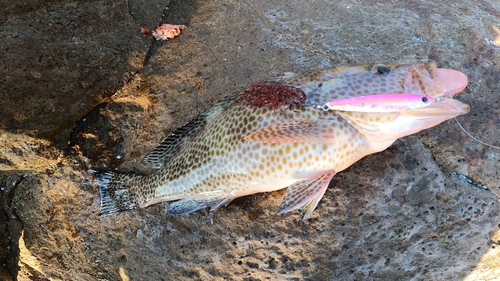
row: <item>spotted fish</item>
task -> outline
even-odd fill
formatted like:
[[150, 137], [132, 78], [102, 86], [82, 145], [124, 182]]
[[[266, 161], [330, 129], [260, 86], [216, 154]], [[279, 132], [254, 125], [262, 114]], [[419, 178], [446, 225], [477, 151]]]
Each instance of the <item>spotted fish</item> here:
[[[397, 139], [434, 126], [446, 120], [469, 112], [469, 106], [451, 98], [467, 86], [467, 77], [459, 71], [437, 68], [434, 63], [413, 65], [382, 65], [341, 67], [313, 71], [301, 74], [286, 73], [270, 81], [254, 84], [246, 90], [230, 95], [190, 122], [172, 133], [143, 159], [145, 164], [157, 170], [148, 176], [104, 171], [96, 176], [101, 198], [101, 214], [109, 214], [119, 211], [145, 207], [164, 201], [174, 201], [169, 204], [169, 214], [185, 214], [209, 207], [212, 212], [241, 196], [287, 188], [279, 214], [299, 209], [303, 221], [310, 216], [325, 192], [333, 176], [367, 155], [385, 150]], [[335, 100], [376, 94], [379, 93], [402, 93], [428, 96], [440, 101], [425, 107], [394, 112], [365, 112], [330, 110], [326, 111], [310, 104], [320, 105]]]

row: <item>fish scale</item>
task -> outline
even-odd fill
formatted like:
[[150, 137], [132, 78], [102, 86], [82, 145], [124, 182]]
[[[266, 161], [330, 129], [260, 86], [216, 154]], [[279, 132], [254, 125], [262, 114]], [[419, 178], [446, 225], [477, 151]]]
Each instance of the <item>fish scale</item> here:
[[330, 111], [322, 111], [310, 104], [322, 104], [337, 99], [388, 92], [423, 94], [434, 97], [457, 94], [467, 85], [467, 77], [455, 70], [437, 69], [434, 64], [389, 66], [382, 65], [346, 67], [312, 71], [304, 74], [286, 73], [270, 81], [256, 84], [244, 91], [230, 95], [207, 111], [174, 132], [144, 159], [144, 163], [157, 170], [149, 176], [112, 172], [102, 172], [96, 176], [101, 196], [101, 214], [109, 214], [119, 211], [144, 207], [164, 201], [173, 201], [168, 208], [171, 214], [191, 213], [202, 208], [210, 207], [212, 212], [236, 198], [251, 194], [288, 188], [279, 214], [299, 209], [303, 220], [308, 218], [325, 192], [332, 177], [365, 156], [385, 149], [399, 138], [436, 125], [448, 119], [467, 112], [470, 107], [456, 100], [445, 99], [428, 107], [398, 112], [381, 113]]

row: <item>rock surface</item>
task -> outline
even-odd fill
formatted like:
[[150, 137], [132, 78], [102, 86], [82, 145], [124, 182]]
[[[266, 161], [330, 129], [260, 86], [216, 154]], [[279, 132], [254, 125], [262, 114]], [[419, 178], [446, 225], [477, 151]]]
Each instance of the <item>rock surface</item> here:
[[[163, 204], [110, 216], [98, 217], [98, 191], [90, 181], [89, 168], [116, 168], [125, 171], [140, 169], [139, 160], [175, 128], [199, 114], [226, 95], [254, 81], [268, 78], [284, 71], [303, 71], [342, 64], [437, 62], [441, 66], [466, 72], [471, 84], [458, 98], [472, 107], [470, 113], [457, 119], [478, 138], [499, 146], [500, 124], [499, 80], [500, 40], [500, 5], [498, 1], [412, 1], [403, 4], [392, 1], [295, 1], [278, 4], [268, 1], [140, 1], [62, 1], [28, 0], [4, 3], [0, 33], [2, 40], [0, 78], [0, 280], [494, 280], [500, 276], [500, 152], [478, 143], [462, 132], [453, 120], [419, 134], [402, 139], [383, 152], [365, 158], [335, 177], [311, 219], [303, 224], [296, 214], [276, 215], [283, 193], [260, 194], [236, 200], [216, 213], [212, 225], [203, 211], [187, 216], [166, 216]], [[163, 22], [188, 25], [177, 39], [160, 42], [139, 33], [140, 27], [153, 28]], [[476, 183], [487, 186], [489, 190], [478, 188]]]

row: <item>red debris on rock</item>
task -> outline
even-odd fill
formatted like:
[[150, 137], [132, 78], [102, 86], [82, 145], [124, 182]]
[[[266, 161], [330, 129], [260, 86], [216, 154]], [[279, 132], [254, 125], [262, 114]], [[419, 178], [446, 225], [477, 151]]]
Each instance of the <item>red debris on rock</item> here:
[[159, 26], [154, 30], [152, 31], [146, 28], [141, 28], [141, 34], [152, 34], [155, 38], [157, 40], [166, 40], [174, 38], [180, 34], [182, 30], [186, 29], [186, 26], [182, 25], [163, 24]]
[[237, 104], [248, 104], [257, 107], [266, 107], [277, 108], [286, 105], [290, 105], [295, 102], [305, 102], [306, 98], [306, 94], [301, 89], [282, 84], [282, 82], [274, 82], [272, 83], [256, 83], [251, 85], [250, 89], [244, 90], [240, 95], [237, 101]]
[[141, 32], [139, 33], [143, 34], [147, 34], [147, 35], [151, 34], [151, 31], [149, 29], [145, 28], [141, 28]]

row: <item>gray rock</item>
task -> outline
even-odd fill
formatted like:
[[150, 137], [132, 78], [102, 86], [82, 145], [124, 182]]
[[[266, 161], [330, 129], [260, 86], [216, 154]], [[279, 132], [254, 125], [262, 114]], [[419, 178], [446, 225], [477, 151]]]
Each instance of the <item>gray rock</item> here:
[[[166, 1], [112, 1], [96, 2], [39, 0], [6, 3], [1, 17], [0, 130], [0, 280], [494, 280], [500, 275], [500, 204], [500, 153], [469, 138], [453, 120], [399, 141], [385, 151], [365, 158], [335, 177], [311, 219], [302, 224], [297, 214], [276, 215], [283, 191], [240, 198], [216, 213], [212, 224], [203, 210], [188, 216], [166, 216], [164, 204], [104, 217], [98, 216], [98, 190], [90, 181], [89, 168], [117, 168], [124, 171], [142, 169], [138, 161], [171, 131], [202, 112], [224, 96], [248, 84], [287, 71], [303, 71], [342, 64], [437, 62], [439, 66], [460, 70], [468, 75], [471, 84], [458, 98], [472, 107], [469, 114], [458, 118], [461, 124], [477, 137], [499, 147], [500, 123], [499, 82], [500, 36], [500, 5], [497, 0], [471, 1], [359, 1], [299, 2], [246, 1], [242, 2]], [[153, 28], [163, 22], [188, 25], [177, 39], [160, 42], [139, 33], [141, 27]]]

